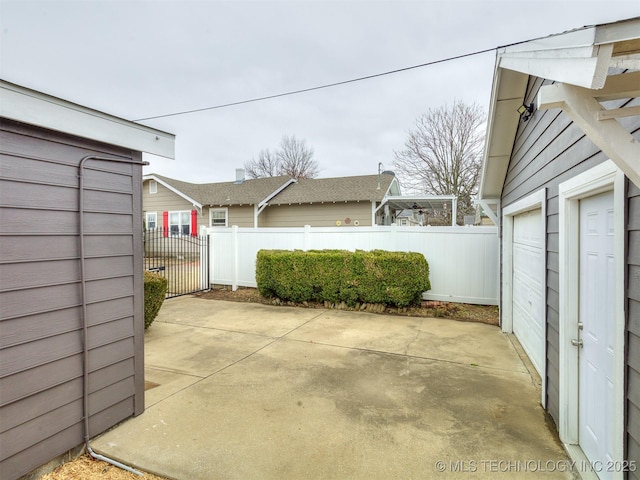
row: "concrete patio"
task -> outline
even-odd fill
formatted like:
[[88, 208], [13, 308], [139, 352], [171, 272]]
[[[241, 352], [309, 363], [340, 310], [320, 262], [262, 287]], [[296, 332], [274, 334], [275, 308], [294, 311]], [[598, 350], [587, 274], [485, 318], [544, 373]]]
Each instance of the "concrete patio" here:
[[138, 468], [174, 479], [310, 479], [469, 478], [574, 478], [565, 453], [545, 419], [536, 378], [530, 374], [513, 340], [494, 326], [440, 319], [400, 317], [353, 312], [269, 306], [182, 297], [166, 301], [157, 319], [146, 334], [146, 378], [152, 388], [146, 390], [146, 413], [127, 421], [91, 442], [95, 451]]

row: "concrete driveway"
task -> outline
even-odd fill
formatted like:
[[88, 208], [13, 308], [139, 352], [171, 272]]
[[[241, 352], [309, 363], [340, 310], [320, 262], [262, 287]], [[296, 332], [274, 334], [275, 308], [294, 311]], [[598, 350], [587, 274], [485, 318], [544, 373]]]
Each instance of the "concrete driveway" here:
[[319, 479], [539, 478], [574, 478], [567, 459], [540, 406], [540, 392], [511, 339], [494, 326], [448, 320], [377, 315], [367, 313], [268, 306], [182, 297], [166, 301], [157, 319], [146, 334], [146, 380], [152, 383], [146, 393], [147, 410], [91, 442], [95, 451], [138, 468], [175, 479]]

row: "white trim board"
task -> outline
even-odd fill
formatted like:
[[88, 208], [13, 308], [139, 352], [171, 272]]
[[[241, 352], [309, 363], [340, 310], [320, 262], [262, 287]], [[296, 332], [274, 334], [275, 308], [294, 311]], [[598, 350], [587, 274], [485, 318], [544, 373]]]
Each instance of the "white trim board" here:
[[[624, 222], [625, 200], [624, 188], [625, 177], [613, 161], [609, 160], [559, 185], [559, 308], [560, 312], [559, 335], [559, 435], [573, 459], [580, 461], [581, 457], [574, 452], [580, 452], [578, 430], [579, 421], [578, 412], [578, 357], [575, 346], [571, 345], [571, 340], [578, 335], [577, 323], [579, 308], [579, 249], [575, 247], [579, 242], [579, 229], [580, 199], [613, 190], [614, 196], [614, 249], [616, 276], [616, 288], [614, 336], [614, 407], [613, 416], [614, 442], [612, 451], [615, 461], [623, 462], [624, 418], [624, 333], [625, 327], [624, 304], [624, 239], [625, 229]], [[616, 472], [613, 478], [623, 478], [623, 472]]]
[[[542, 233], [544, 256], [542, 278], [546, 279], [546, 189], [542, 188], [536, 192], [502, 209], [502, 223], [503, 227], [502, 238], [502, 263], [503, 267], [502, 282], [501, 325], [503, 333], [513, 333], [513, 285], [511, 272], [513, 271], [513, 239], [514, 219], [516, 215], [540, 208], [542, 211], [540, 228]], [[546, 356], [546, 334], [544, 340], [544, 351], [542, 371], [539, 372], [542, 381], [541, 404], [546, 408], [546, 371], [547, 367]], [[543, 322], [546, 327], [546, 287], [542, 297], [543, 304], [541, 310], [544, 316]]]
[[138, 124], [48, 95], [0, 80], [0, 116], [28, 124], [94, 140], [172, 159], [175, 158], [175, 135]]

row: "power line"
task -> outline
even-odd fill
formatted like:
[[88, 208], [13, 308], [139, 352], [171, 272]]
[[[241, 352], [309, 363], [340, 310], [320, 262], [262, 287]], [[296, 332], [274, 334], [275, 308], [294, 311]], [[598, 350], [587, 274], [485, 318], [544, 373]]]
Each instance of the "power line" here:
[[379, 73], [327, 84], [271, 95], [265, 96], [207, 107], [166, 114], [136, 119], [132, 121], [137, 122], [156, 119], [182, 115], [246, 104], [309, 92], [343, 85], [362, 81], [403, 72], [456, 60], [497, 50], [495, 47], [469, 53], [437, 60], [425, 63]]

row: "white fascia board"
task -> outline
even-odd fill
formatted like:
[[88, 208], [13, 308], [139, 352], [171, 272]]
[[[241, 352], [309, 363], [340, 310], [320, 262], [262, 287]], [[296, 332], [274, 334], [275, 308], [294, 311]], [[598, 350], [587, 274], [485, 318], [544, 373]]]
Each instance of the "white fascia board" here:
[[487, 121], [487, 130], [485, 136], [485, 142], [483, 156], [483, 160], [481, 168], [478, 194], [478, 198], [483, 199], [486, 195], [485, 190], [485, 186], [487, 182], [487, 172], [489, 161], [489, 152], [491, 145], [495, 112], [497, 105], [497, 93], [499, 88], [501, 71], [498, 67], [498, 57], [496, 54], [496, 60], [492, 85], [491, 97]]
[[101, 142], [172, 159], [175, 158], [175, 135], [126, 120], [7, 82], [0, 80], [0, 116], [8, 119]]
[[594, 26], [547, 37], [503, 48], [498, 51], [499, 67], [517, 71], [530, 75], [592, 89], [602, 88], [605, 82], [613, 50], [614, 36], [609, 36], [610, 40], [608, 43], [601, 42], [597, 43], [598, 31], [609, 26], [596, 27]]
[[[499, 49], [498, 54], [500, 67], [514, 70], [547, 79], [591, 89], [599, 89], [604, 85], [608, 70], [612, 63], [613, 43], [640, 39], [640, 17], [613, 23], [584, 28]], [[631, 55], [617, 61], [613, 59], [613, 65], [630, 65], [625, 68], [630, 68], [637, 64], [637, 59]]]
[[156, 181], [174, 193], [178, 195], [187, 201], [191, 203], [200, 210], [202, 210], [203, 205], [195, 200], [174, 187], [152, 174], [143, 176], [143, 182], [149, 180], [154, 180]]
[[557, 49], [508, 53], [501, 55], [499, 62], [500, 67], [555, 81], [592, 89], [603, 88], [613, 51], [613, 44], [606, 45]]
[[615, 42], [620, 42], [638, 39], [640, 36], [640, 17], [621, 21], [613, 23], [596, 26], [595, 43], [597, 45]]
[[[399, 193], [397, 194], [401, 196], [400, 186], [399, 181], [398, 183], [397, 177], [394, 176], [383, 198], [383, 200], [389, 196], [391, 196], [394, 190]], [[393, 188], [395, 185], [395, 189]]]
[[[496, 66], [493, 82], [492, 92], [488, 118], [482, 169], [480, 179], [479, 198], [495, 198], [500, 196], [517, 129], [520, 116], [516, 109], [522, 104], [526, 91], [528, 76], [517, 72], [502, 69]], [[496, 59], [497, 66], [500, 59]]]
[[498, 56], [505, 54], [550, 50], [564, 49], [569, 48], [590, 46], [595, 44], [597, 27], [593, 26], [536, 39], [501, 48], [498, 52]]

